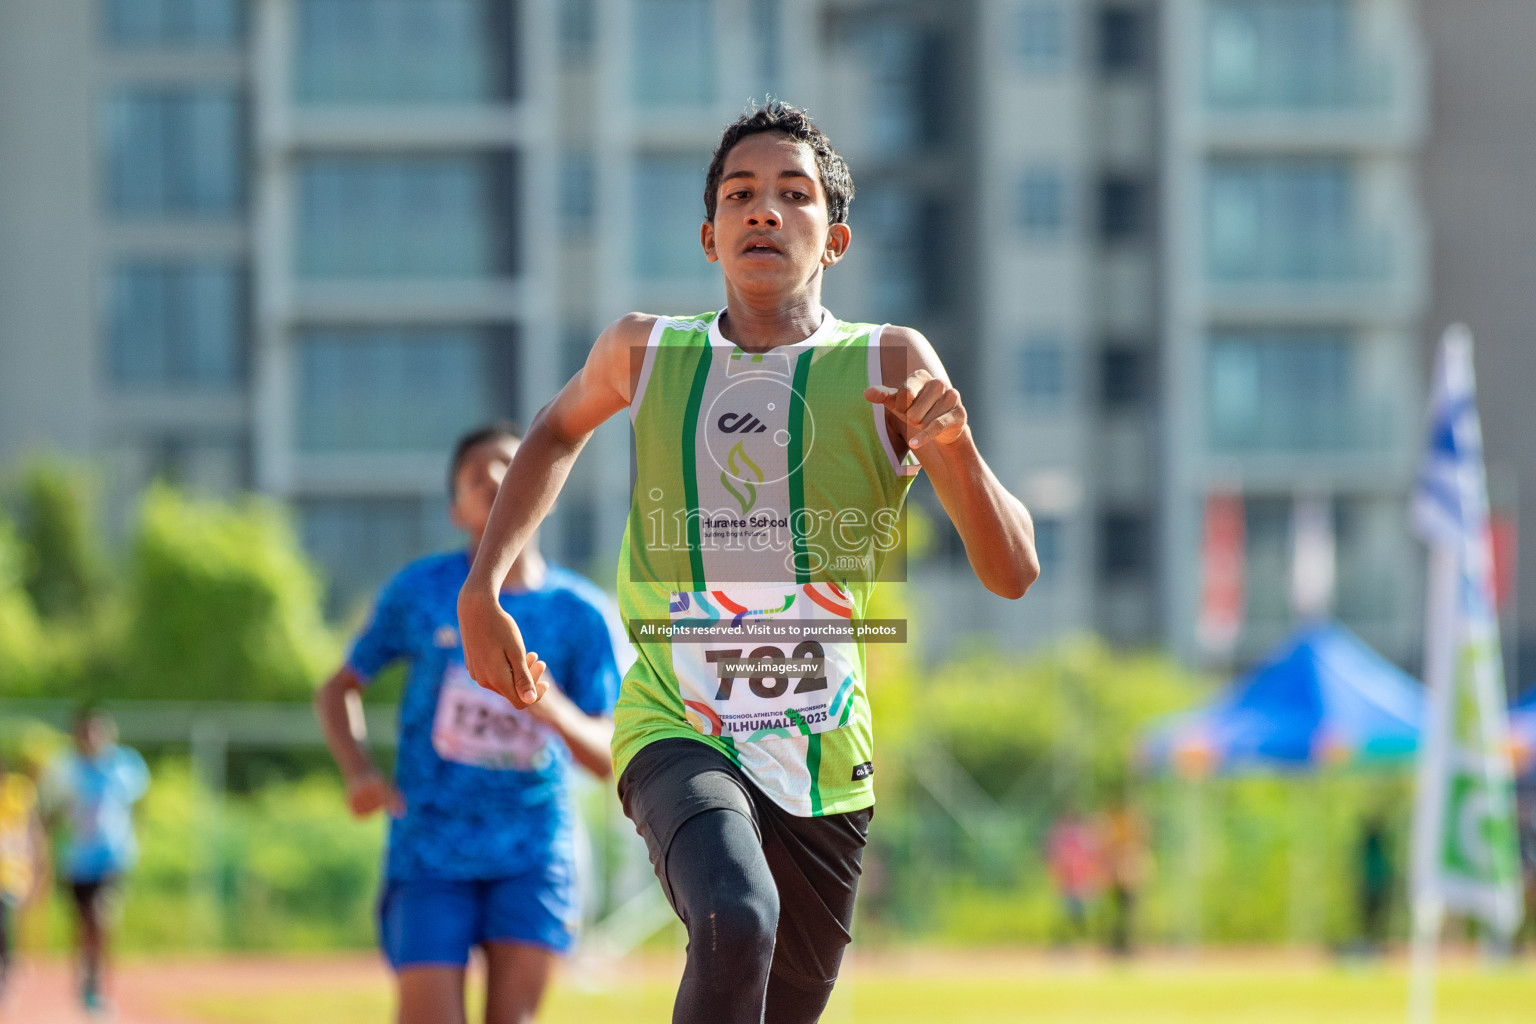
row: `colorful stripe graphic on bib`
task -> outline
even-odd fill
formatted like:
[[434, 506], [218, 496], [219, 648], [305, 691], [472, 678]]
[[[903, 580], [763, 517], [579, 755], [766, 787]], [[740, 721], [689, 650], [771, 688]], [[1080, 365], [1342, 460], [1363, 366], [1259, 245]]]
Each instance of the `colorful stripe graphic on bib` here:
[[834, 583], [806, 583], [802, 589], [808, 598], [826, 611], [843, 618], [852, 618], [853, 612], [852, 600], [848, 593]]
[[757, 616], [781, 614], [790, 610], [795, 601], [795, 594], [786, 594], [782, 606], [773, 608], [750, 609], [732, 600], [724, 591], [712, 591], [713, 595], [728, 612], [732, 613], [731, 627], [740, 627], [746, 616]]

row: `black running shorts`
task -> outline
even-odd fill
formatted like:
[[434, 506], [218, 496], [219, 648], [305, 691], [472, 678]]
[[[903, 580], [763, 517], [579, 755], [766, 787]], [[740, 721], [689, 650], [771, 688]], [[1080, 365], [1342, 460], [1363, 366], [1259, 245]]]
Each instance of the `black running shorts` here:
[[[728, 758], [707, 743], [684, 738], [666, 738], [647, 745], [632, 760], [619, 780], [618, 791], [623, 807], [647, 845], [653, 867], [674, 910], [692, 902], [683, 890], [691, 881], [668, 874], [668, 853], [681, 827], [700, 813], [720, 809], [736, 812], [752, 823], [778, 892], [780, 908], [771, 973], [800, 988], [827, 986], [835, 981], [850, 932], [863, 851], [874, 808], [817, 817], [797, 817], [774, 804]], [[691, 841], [717, 841], [706, 836]]]

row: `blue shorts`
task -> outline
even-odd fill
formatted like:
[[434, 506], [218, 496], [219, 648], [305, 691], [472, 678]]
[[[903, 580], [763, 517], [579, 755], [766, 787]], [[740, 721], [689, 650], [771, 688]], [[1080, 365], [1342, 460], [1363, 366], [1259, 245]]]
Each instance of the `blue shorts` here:
[[467, 966], [469, 949], [485, 943], [520, 943], [542, 947], [558, 954], [569, 953], [580, 925], [580, 907], [574, 879], [567, 864], [555, 863], [529, 874], [493, 880], [434, 880], [386, 881], [379, 903], [380, 947], [394, 970], [420, 966]]

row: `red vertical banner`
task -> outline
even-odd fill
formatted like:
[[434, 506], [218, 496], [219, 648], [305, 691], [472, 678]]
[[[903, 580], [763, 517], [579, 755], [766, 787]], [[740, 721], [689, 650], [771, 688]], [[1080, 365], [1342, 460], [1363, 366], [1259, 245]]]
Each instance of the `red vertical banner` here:
[[1505, 511], [1495, 510], [1490, 513], [1490, 535], [1493, 564], [1493, 583], [1495, 606], [1501, 612], [1508, 607], [1516, 584], [1518, 560], [1518, 531], [1516, 518]]
[[1212, 492], [1205, 501], [1201, 551], [1202, 573], [1201, 601], [1196, 630], [1199, 645], [1210, 656], [1224, 656], [1231, 653], [1241, 632], [1245, 600], [1245, 509], [1241, 493], [1233, 491]]

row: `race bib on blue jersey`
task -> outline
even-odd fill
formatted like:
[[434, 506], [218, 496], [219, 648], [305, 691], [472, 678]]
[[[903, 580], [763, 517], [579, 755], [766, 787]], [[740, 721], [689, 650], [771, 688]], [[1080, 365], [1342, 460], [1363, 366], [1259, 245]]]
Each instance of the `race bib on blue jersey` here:
[[518, 709], [502, 696], [476, 684], [462, 663], [451, 663], [444, 674], [431, 736], [435, 752], [445, 761], [492, 770], [541, 770], [550, 763], [553, 730], [526, 712]]

